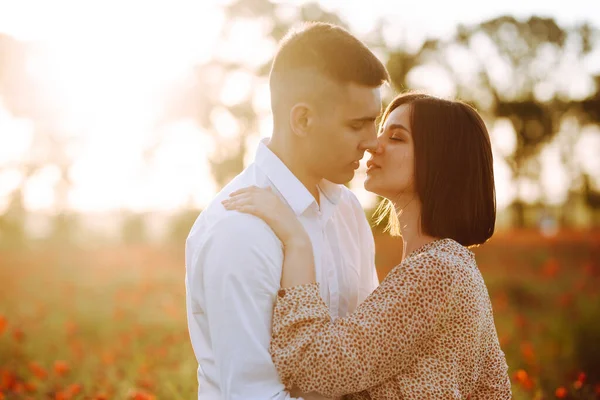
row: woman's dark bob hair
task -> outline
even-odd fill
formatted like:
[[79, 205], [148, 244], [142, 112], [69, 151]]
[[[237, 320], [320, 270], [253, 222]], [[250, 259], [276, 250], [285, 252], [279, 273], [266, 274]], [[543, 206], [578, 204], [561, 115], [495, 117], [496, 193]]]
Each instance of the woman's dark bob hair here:
[[[383, 125], [391, 112], [400, 106], [406, 104], [410, 106], [410, 124], [414, 146], [415, 174], [414, 179], [416, 193], [422, 205], [421, 213], [421, 231], [433, 237], [450, 238], [467, 247], [483, 244], [493, 235], [495, 227], [496, 206], [492, 151], [489, 135], [484, 122], [475, 109], [462, 101], [447, 100], [420, 93], [406, 93], [398, 96], [388, 105], [381, 120]], [[378, 223], [389, 216], [387, 228], [393, 236], [401, 234], [395, 208], [388, 199], [380, 204], [376, 217]]]

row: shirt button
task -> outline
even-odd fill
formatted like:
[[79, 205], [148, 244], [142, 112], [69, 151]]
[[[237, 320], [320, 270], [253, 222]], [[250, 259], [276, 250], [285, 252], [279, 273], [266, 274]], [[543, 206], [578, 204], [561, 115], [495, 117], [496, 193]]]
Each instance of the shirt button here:
[[278, 292], [278, 296], [280, 297], [284, 297], [286, 293], [285, 289], [280, 289]]

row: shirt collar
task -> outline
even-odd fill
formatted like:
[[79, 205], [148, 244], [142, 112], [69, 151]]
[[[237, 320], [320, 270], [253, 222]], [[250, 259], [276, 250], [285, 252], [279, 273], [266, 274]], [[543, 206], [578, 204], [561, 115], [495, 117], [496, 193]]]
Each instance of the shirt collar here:
[[[312, 195], [307, 189], [289, 169], [267, 146], [271, 138], [265, 138], [260, 141], [256, 154], [255, 164], [264, 172], [275, 187], [298, 216], [304, 213], [309, 206], [314, 203], [316, 206], [316, 201]], [[333, 204], [337, 204], [341, 196], [342, 187], [332, 182], [323, 179], [319, 184], [319, 188], [327, 200]]]
[[342, 190], [341, 186], [330, 181], [324, 179], [318, 184], [321, 191], [327, 199], [330, 202], [335, 205], [338, 203], [341, 196]]

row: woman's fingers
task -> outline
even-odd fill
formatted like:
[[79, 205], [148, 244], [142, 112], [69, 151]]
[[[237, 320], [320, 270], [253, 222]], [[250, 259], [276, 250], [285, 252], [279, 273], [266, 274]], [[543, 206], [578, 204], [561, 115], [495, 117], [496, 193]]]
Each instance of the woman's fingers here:
[[233, 206], [229, 205], [225, 205], [225, 208], [230, 211], [236, 211], [253, 215], [258, 216], [260, 216], [258, 212], [255, 207], [251, 204], [241, 204]]
[[249, 187], [245, 187], [232, 192], [229, 196], [234, 196], [240, 194], [246, 193], [259, 191], [262, 190], [266, 190], [264, 189], [259, 188], [256, 186], [247, 186]]
[[262, 188], [255, 186], [249, 186], [237, 190], [232, 192], [231, 192], [229, 196], [235, 196], [239, 194], [250, 193], [261, 193], [265, 192], [274, 193], [271, 187]]
[[244, 194], [240, 194], [235, 196], [228, 199], [223, 200], [221, 203], [230, 207], [235, 207], [235, 206], [244, 204], [245, 202], [247, 203], [251, 201], [250, 197]]
[[254, 193], [243, 192], [232, 197], [228, 199], [223, 200], [222, 203], [226, 209], [231, 210], [235, 210], [244, 212], [248, 212], [254, 214], [259, 210], [260, 200], [260, 196]]
[[248, 192], [248, 189], [246, 188], [242, 188], [230, 193], [229, 196], [229, 197], [233, 197], [244, 193]]
[[253, 200], [259, 202], [263, 202], [269, 199], [268, 195], [269, 196], [274, 196], [273, 192], [269, 190], [255, 187], [248, 187], [231, 193], [228, 199], [223, 200], [223, 202], [236, 202], [241, 199], [248, 200]]
[[234, 205], [226, 204], [223, 206], [230, 211], [236, 211], [253, 215], [261, 218], [265, 218], [265, 214], [261, 210], [259, 206], [258, 208], [255, 204], [249, 203], [239, 203]]
[[278, 206], [277, 201], [280, 201], [270, 187], [265, 188], [261, 188], [254, 186], [250, 186], [235, 191], [230, 194], [230, 197], [222, 201], [223, 206], [228, 210], [233, 210], [251, 214], [260, 217], [265, 217]]
[[224, 200], [224, 202], [235, 203], [245, 201], [252, 201], [256, 196], [256, 194], [248, 192], [243, 192], [232, 196], [227, 199]]

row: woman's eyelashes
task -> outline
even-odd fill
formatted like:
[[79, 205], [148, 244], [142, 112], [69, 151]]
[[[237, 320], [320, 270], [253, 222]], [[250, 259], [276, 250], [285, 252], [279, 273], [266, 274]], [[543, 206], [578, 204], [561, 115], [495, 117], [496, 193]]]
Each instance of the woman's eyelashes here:
[[392, 141], [401, 142], [406, 142], [407, 139], [403, 133], [398, 131], [398, 129], [391, 129], [386, 131], [387, 130], [380, 131], [378, 137], [383, 139], [386, 138]]

